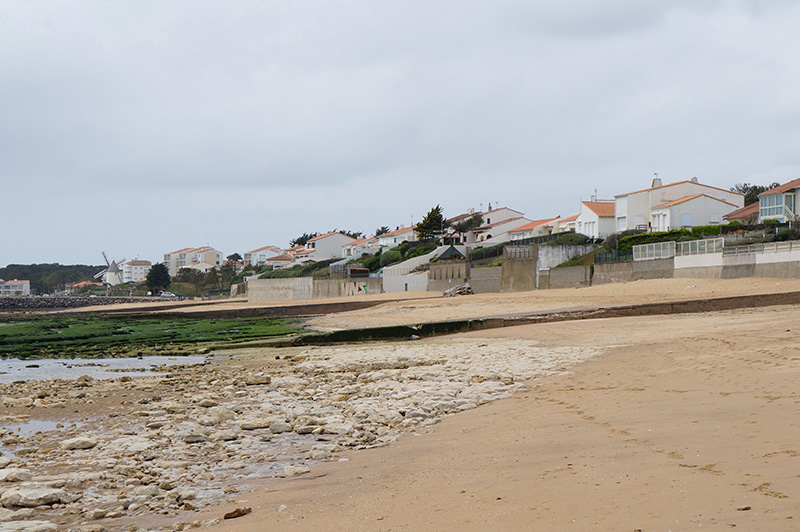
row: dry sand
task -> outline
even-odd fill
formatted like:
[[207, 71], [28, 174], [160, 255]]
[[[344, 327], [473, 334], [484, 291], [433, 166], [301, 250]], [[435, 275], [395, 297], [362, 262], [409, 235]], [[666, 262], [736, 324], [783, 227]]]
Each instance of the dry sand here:
[[[537, 339], [545, 346], [614, 346], [601, 356], [572, 368], [572, 373], [530, 383], [530, 391], [449, 418], [419, 434], [405, 436], [389, 447], [346, 453], [348, 461], [320, 464], [307, 476], [276, 481], [267, 489], [247, 494], [197, 516], [210, 520], [238, 506], [253, 507], [253, 514], [221, 522], [212, 531], [299, 530], [566, 530], [621, 531], [717, 530], [780, 531], [800, 530], [800, 425], [800, 352], [798, 348], [798, 306], [699, 314], [613, 319], [532, 325], [470, 333], [471, 337]], [[704, 286], [704, 282], [682, 280], [671, 287]], [[614, 285], [618, 293], [633, 293], [637, 285]], [[783, 282], [763, 281], [763, 288]]]
[[548, 310], [687, 300], [720, 297], [800, 291], [800, 279], [777, 279], [753, 278], [732, 280], [712, 279], [660, 279], [601, 285], [583, 288], [544, 290], [514, 293], [495, 293], [447, 298], [441, 297], [389, 302], [373, 308], [315, 317], [308, 323], [312, 328], [327, 330], [410, 324], [427, 322], [486, 317]]

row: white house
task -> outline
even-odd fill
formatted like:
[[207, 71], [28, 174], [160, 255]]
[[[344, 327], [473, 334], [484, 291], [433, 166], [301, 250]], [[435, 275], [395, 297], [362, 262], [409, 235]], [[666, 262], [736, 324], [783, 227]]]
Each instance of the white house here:
[[244, 253], [243, 260], [244, 265], [260, 266], [266, 264], [266, 260], [284, 253], [282, 249], [276, 246], [267, 245]]
[[14, 280], [4, 281], [0, 278], [0, 296], [25, 296], [30, 295], [30, 280]]
[[614, 214], [615, 204], [615, 200], [598, 200], [592, 196], [591, 201], [585, 201], [581, 202], [581, 211], [576, 221], [575, 231], [594, 239], [605, 238], [610, 234], [615, 233], [615, 219]]
[[342, 258], [356, 257], [360, 257], [361, 255], [375, 251], [380, 248], [378, 238], [372, 236], [362, 238], [349, 243], [342, 246]]
[[[511, 240], [511, 236], [510, 232], [515, 230], [532, 222], [523, 216], [519, 216], [502, 220], [492, 223], [487, 223], [468, 232], [466, 240], [467, 245], [481, 243], [489, 241], [493, 244], [501, 243]], [[489, 217], [484, 217], [484, 221], [490, 219]]]
[[[194, 248], [183, 248], [164, 255], [163, 264], [168, 268], [170, 276], [175, 276], [181, 268], [188, 267], [202, 263], [209, 265], [211, 267], [222, 265], [222, 252], [208, 246]], [[205, 270], [203, 266], [197, 269]]]
[[723, 216], [738, 209], [738, 206], [705, 194], [697, 194], [654, 206], [651, 211], [651, 230], [656, 231], [666, 231], [674, 229], [689, 228], [696, 226], [713, 225], [722, 223]]
[[517, 241], [526, 239], [550, 234], [552, 227], [548, 224], [558, 218], [549, 218], [547, 219], [535, 220], [508, 232], [510, 241]]
[[142, 260], [129, 260], [121, 264], [120, 267], [122, 275], [122, 283], [133, 282], [140, 282], [145, 280], [151, 268], [152, 264], [150, 261]]
[[416, 241], [415, 225], [410, 227], [402, 227], [390, 232], [382, 234], [378, 236], [378, 245], [382, 248], [386, 247], [391, 248], [396, 246], [405, 241]]
[[577, 220], [579, 216], [579, 213], [565, 217], [557, 217], [546, 224], [551, 228], [550, 234], [556, 234], [575, 231]]
[[759, 212], [758, 221], [761, 223], [768, 219], [778, 220], [779, 222], [794, 221], [797, 219], [798, 207], [798, 202], [800, 199], [800, 179], [795, 179], [784, 184], [759, 194]]
[[[653, 208], [657, 206], [663, 207], [667, 203], [699, 195], [704, 195], [732, 205], [736, 209], [742, 207], [744, 203], [744, 195], [739, 193], [699, 183], [695, 177], [687, 181], [683, 181], [662, 185], [660, 178], [654, 178], [650, 188], [615, 196], [615, 206], [616, 232], [631, 229], [655, 230], [656, 222], [663, 223], [663, 212], [659, 211], [658, 216], [662, 218], [658, 220], [653, 219]], [[699, 212], [695, 220], [700, 220], [705, 217]], [[702, 205], [698, 201], [691, 206]], [[693, 225], [704, 225], [696, 221]], [[723, 213], [720, 211], [720, 220]]]
[[320, 261], [334, 258], [338, 258], [342, 256], [342, 246], [351, 243], [356, 239], [338, 232], [332, 232], [309, 239], [305, 245], [305, 250], [297, 252], [294, 257], [298, 260], [306, 260]]
[[[468, 245], [493, 239], [497, 242], [505, 241], [511, 239], [507, 233], [531, 222], [531, 220], [525, 218], [523, 213], [506, 207], [502, 207], [493, 209], [490, 203], [488, 210], [484, 212], [470, 212], [451, 219], [456, 221], [477, 214], [481, 215], [482, 219], [482, 225], [469, 231], [465, 234], [464, 243]], [[506, 235], [498, 240], [497, 236]]]

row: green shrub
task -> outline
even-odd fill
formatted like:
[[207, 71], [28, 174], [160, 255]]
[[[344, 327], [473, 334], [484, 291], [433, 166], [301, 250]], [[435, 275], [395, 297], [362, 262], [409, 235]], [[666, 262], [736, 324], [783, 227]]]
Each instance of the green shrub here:
[[775, 240], [779, 241], [800, 240], [800, 232], [796, 229], [790, 229], [784, 228], [786, 229], [780, 229], [775, 236]]
[[384, 267], [402, 261], [402, 256], [400, 252], [393, 249], [381, 254], [379, 262], [381, 267]]
[[590, 238], [587, 236], [580, 233], [573, 233], [565, 233], [561, 235], [553, 241], [547, 243], [547, 245], [560, 246], [579, 245], [583, 245], [589, 242]]
[[735, 226], [737, 227], [742, 225], [742, 223], [738, 220], [732, 220], [727, 223], [728, 226]]
[[643, 234], [646, 232], [644, 230], [636, 229], [627, 230], [609, 235], [605, 241], [604, 246], [609, 252], [613, 251], [617, 251], [618, 247], [619, 240], [625, 237], [635, 235]]
[[706, 226], [698, 226], [692, 227], [691, 232], [691, 236], [695, 239], [702, 239], [704, 235], [706, 236], [721, 235], [721, 227], [718, 225], [708, 225]]
[[618, 240], [617, 248], [620, 252], [632, 250], [633, 246], [652, 243], [670, 241], [681, 241], [693, 239], [690, 231], [683, 229], [669, 230], [671, 231], [646, 233], [622, 237]]

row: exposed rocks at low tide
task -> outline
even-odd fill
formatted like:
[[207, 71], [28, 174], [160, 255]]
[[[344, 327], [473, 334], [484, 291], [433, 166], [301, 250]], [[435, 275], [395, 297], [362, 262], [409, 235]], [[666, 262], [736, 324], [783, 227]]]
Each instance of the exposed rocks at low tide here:
[[[35, 381], [0, 385], [0, 405], [10, 414], [0, 420], [0, 530], [27, 530], [24, 526], [88, 527], [100, 525], [108, 531], [156, 528], [175, 530], [208, 525], [193, 519], [195, 510], [264, 483], [273, 477], [293, 477], [313, 472], [315, 462], [338, 459], [340, 451], [386, 445], [406, 431], [423, 430], [449, 414], [467, 410], [524, 389], [523, 380], [555, 374], [599, 352], [591, 349], [541, 349], [531, 341], [452, 339], [435, 341], [268, 351], [243, 359], [220, 357], [205, 366], [174, 369], [168, 376], [95, 380], [87, 377], [58, 381]], [[26, 422], [38, 419], [61, 419], [62, 427], [28, 434]]]
[[120, 304], [141, 302], [146, 303], [156, 301], [163, 301], [162, 299], [153, 297], [101, 297], [79, 296], [9, 296], [0, 298], [0, 310], [24, 310], [47, 309], [57, 309], [78, 308], [91, 306]]

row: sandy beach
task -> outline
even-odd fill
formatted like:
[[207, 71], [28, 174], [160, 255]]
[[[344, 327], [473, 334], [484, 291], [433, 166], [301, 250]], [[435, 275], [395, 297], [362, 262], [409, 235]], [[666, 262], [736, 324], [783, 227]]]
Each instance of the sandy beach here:
[[[84, 497], [27, 515], [73, 527], [105, 526], [107, 530], [208, 528], [217, 531], [306, 530], [594, 530], [797, 530], [800, 464], [798, 306], [777, 306], [706, 313], [588, 320], [509, 327], [419, 341], [258, 351], [218, 357], [202, 368], [186, 368], [165, 378], [21, 385], [3, 389], [7, 416], [65, 422], [70, 434], [44, 433], [25, 441], [26, 455], [5, 468], [26, 468], [45, 482], [62, 482]], [[568, 290], [392, 301], [371, 309], [313, 318], [316, 328], [340, 328], [507, 314], [545, 309], [690, 299], [800, 290], [799, 282], [769, 279], [727, 281], [672, 279]], [[78, 481], [100, 475], [108, 492], [98, 499]], [[95, 446], [85, 451], [64, 449], [63, 439], [90, 436]], [[253, 512], [231, 520], [222, 517], [239, 507]], [[97, 472], [88, 456], [100, 457], [104, 470]], [[295, 448], [294, 454], [276, 451], [276, 445]], [[228, 497], [202, 498], [215, 489]], [[57, 464], [70, 463], [71, 478]], [[0, 492], [13, 485], [0, 481]]]
[[264, 522], [279, 530], [694, 530], [699, 528], [716, 530], [789, 531], [798, 529], [800, 410], [797, 381], [800, 376], [800, 354], [797, 350], [797, 308], [781, 307], [768, 309], [538, 325], [481, 332], [486, 340], [507, 338], [538, 339], [545, 346], [612, 346], [604, 354], [572, 368], [568, 374], [529, 383], [530, 391], [448, 418], [423, 433], [403, 437], [388, 448], [346, 453], [347, 461], [322, 464], [309, 477], [285, 480], [224, 507], [251, 506], [254, 514], [224, 522], [213, 529], [223, 531], [263, 530]]

